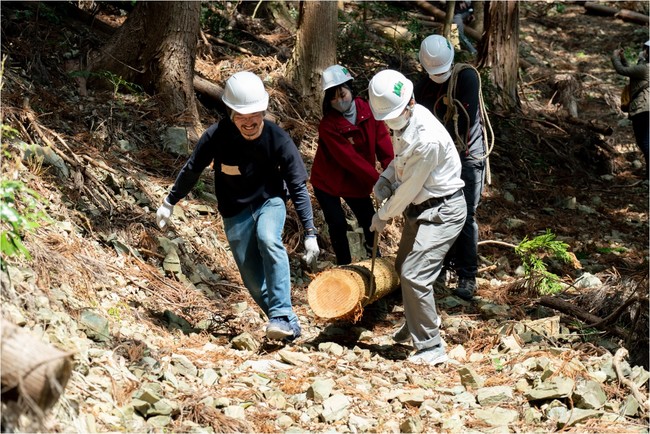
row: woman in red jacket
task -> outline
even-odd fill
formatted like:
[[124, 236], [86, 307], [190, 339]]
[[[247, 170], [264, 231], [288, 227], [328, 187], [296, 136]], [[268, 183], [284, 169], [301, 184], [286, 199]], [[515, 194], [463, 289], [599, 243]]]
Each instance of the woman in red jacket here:
[[339, 65], [333, 65], [324, 70], [322, 77], [322, 86], [325, 93], [322, 106], [323, 117], [319, 125], [319, 135], [318, 146], [314, 160], [310, 180], [329, 229], [331, 243], [335, 253], [338, 265], [350, 264], [351, 256], [347, 235], [348, 227], [341, 199], [349, 206], [364, 233], [366, 250], [370, 253], [374, 234], [369, 230], [375, 210], [370, 195], [379, 176], [376, 161], [381, 164], [382, 169], [386, 168], [394, 156], [388, 129], [383, 122], [374, 120], [367, 101], [359, 97], [355, 97], [349, 84], [353, 78], [347, 69]]

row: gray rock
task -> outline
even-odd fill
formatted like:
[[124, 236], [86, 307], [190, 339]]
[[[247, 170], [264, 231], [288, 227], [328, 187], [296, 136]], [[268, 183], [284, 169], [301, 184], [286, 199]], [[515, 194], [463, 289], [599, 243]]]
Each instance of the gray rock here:
[[483, 387], [485, 381], [483, 377], [477, 374], [471, 367], [467, 366], [463, 366], [456, 371], [460, 374], [461, 384], [467, 388], [471, 388], [476, 389]]
[[349, 407], [350, 403], [349, 399], [344, 395], [340, 394], [335, 394], [323, 402], [323, 409], [319, 416], [323, 422], [330, 423], [343, 419], [347, 414], [347, 408]]
[[419, 433], [423, 432], [424, 428], [423, 422], [419, 417], [415, 416], [411, 416], [404, 420], [400, 425], [400, 433]]
[[196, 377], [198, 373], [198, 369], [194, 365], [187, 356], [183, 355], [176, 354], [172, 354], [171, 359], [171, 364], [176, 374], [181, 375], [187, 377]]
[[187, 130], [183, 127], [170, 127], [165, 130], [164, 136], [162, 138], [163, 146], [163, 150], [179, 156], [189, 156], [189, 144], [187, 136]]
[[360, 416], [351, 413], [348, 419], [348, 423], [349, 427], [352, 432], [367, 432], [371, 431], [372, 427], [376, 425], [376, 421], [373, 419], [367, 419]]
[[572, 379], [558, 376], [559, 377], [554, 377], [548, 381], [542, 383], [526, 392], [524, 395], [529, 401], [546, 400], [556, 398], [564, 398], [570, 395], [574, 386], [574, 382]]
[[636, 398], [632, 395], [628, 395], [625, 400], [619, 412], [619, 414], [630, 417], [636, 416], [638, 412], [640, 407], [638, 402]]
[[300, 353], [284, 349], [277, 352], [281, 360], [287, 363], [298, 366], [310, 363], [310, 356], [304, 353]]
[[322, 352], [329, 353], [336, 356], [342, 356], [344, 352], [344, 348], [340, 345], [336, 343], [330, 342], [323, 342], [318, 345], [318, 350]]
[[245, 350], [253, 352], [257, 351], [260, 345], [258, 341], [248, 332], [245, 332], [232, 339], [231, 343], [233, 347], [239, 350]]
[[30, 145], [23, 142], [19, 142], [18, 146], [22, 146], [24, 151], [23, 156], [23, 160], [27, 162], [30, 161], [36, 161], [45, 166], [52, 166], [57, 176], [63, 179], [67, 179], [70, 175], [70, 170], [64, 160], [49, 146], [45, 147], [36, 144]]
[[600, 384], [595, 381], [583, 381], [578, 382], [572, 396], [573, 401], [575, 406], [582, 409], [600, 409], [604, 404], [607, 398], [605, 393], [601, 387]]
[[499, 407], [493, 407], [491, 408], [485, 408], [479, 409], [474, 412], [474, 416], [478, 419], [492, 426], [508, 426], [514, 423], [518, 420], [519, 416], [518, 411], [511, 409], [507, 409]]
[[513, 399], [513, 391], [511, 387], [505, 386], [495, 386], [491, 387], [486, 387], [482, 388], [477, 391], [477, 399], [480, 404], [484, 406], [495, 404], [506, 401], [511, 402]]
[[225, 415], [232, 418], [241, 420], [245, 420], [246, 419], [245, 414], [245, 409], [242, 407], [238, 405], [231, 405], [223, 409]]
[[307, 391], [307, 397], [313, 399], [315, 403], [323, 403], [331, 394], [335, 385], [334, 380], [330, 379], [318, 379], [312, 383]]
[[107, 319], [100, 315], [89, 309], [83, 309], [80, 314], [79, 323], [80, 329], [82, 329], [90, 339], [100, 342], [107, 342], [110, 338], [109, 323]]
[[603, 413], [602, 411], [594, 410], [588, 410], [577, 408], [573, 408], [572, 410], [567, 412], [563, 418], [559, 419], [557, 424], [559, 428], [565, 428], [571, 426], [589, 419], [595, 418], [599, 418]]

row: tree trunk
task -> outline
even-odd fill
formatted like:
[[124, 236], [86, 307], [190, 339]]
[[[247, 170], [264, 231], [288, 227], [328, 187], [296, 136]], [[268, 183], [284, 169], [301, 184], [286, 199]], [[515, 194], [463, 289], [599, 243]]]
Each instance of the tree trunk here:
[[148, 92], [155, 94], [163, 108], [163, 114], [169, 118], [170, 122], [187, 127], [190, 140], [197, 141], [202, 129], [200, 122], [192, 83], [198, 34], [200, 30], [200, 2], [138, 2], [124, 23], [101, 50], [89, 55], [88, 70], [95, 72], [108, 71], [123, 80], [141, 85]]
[[495, 89], [493, 104], [503, 112], [511, 112], [521, 107], [517, 92], [518, 70], [519, 20], [519, 6], [518, 1], [498, 1], [489, 3], [489, 8], [486, 15], [485, 32], [479, 48], [479, 55], [478, 68], [489, 68], [490, 74], [490, 80]]
[[287, 67], [287, 74], [289, 79], [297, 89], [308, 106], [307, 110], [313, 115], [320, 115], [321, 89], [321, 74], [324, 69], [336, 62], [337, 24], [338, 13], [337, 2], [326, 1], [322, 2], [304, 1], [300, 3], [300, 14], [295, 46], [292, 57]]
[[446, 2], [446, 15], [444, 21], [443, 32], [443, 36], [448, 39], [450, 39], [451, 33], [451, 27], [453, 22], [453, 18], [455, 9], [455, 5], [456, 1], [454, 0], [450, 0]]

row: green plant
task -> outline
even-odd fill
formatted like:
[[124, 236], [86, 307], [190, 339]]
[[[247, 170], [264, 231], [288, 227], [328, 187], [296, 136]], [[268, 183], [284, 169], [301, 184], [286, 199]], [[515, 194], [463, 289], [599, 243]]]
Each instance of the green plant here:
[[556, 275], [548, 271], [544, 262], [544, 258], [551, 257], [565, 263], [570, 263], [573, 259], [567, 250], [568, 244], [555, 240], [555, 236], [551, 231], [547, 229], [546, 233], [531, 239], [525, 238], [519, 245], [515, 247], [515, 251], [522, 260], [525, 273], [525, 277], [529, 288], [534, 290], [541, 295], [553, 294], [558, 292], [563, 288], [560, 284], [560, 278]]
[[492, 363], [494, 367], [497, 372], [501, 372], [504, 368], [503, 360], [497, 357], [492, 359]]
[[[116, 96], [121, 87], [122, 88], [129, 92], [134, 93], [142, 93], [143, 91], [142, 87], [136, 84], [127, 81], [122, 77], [117, 75], [110, 71], [102, 71], [97, 73], [98, 76], [107, 79], [113, 86], [113, 95]], [[74, 75], [75, 73], [70, 74]]]
[[1, 180], [0, 185], [0, 251], [3, 255], [0, 268], [5, 269], [5, 262], [4, 257], [10, 257], [17, 254], [31, 260], [31, 255], [23, 243], [23, 236], [28, 232], [32, 231], [39, 226], [39, 222], [48, 219], [47, 214], [39, 206], [44, 202], [38, 193], [26, 187], [21, 181], [13, 180]]
[[566, 6], [562, 3], [557, 3], [556, 6], [556, 11], [561, 14], [565, 12], [566, 8]]

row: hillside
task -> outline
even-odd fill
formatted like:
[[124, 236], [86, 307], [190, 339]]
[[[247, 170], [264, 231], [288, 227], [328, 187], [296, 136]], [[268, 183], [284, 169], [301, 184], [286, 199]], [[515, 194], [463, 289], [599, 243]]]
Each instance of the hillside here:
[[[94, 89], [75, 73], [80, 52], [101, 46], [107, 35], [62, 13], [52, 2], [2, 2], [2, 181], [15, 180], [41, 197], [34, 210], [19, 200], [18, 209], [40, 226], [25, 233], [24, 244], [31, 257], [3, 255], [2, 317], [44, 342], [71, 353], [75, 366], [63, 394], [52, 409], [41, 415], [3, 389], [2, 432], [495, 432], [648, 432], [648, 230], [649, 186], [629, 121], [617, 106], [623, 79], [614, 72], [609, 57], [614, 49], [625, 46], [632, 54], [649, 38], [647, 26], [587, 13], [581, 3], [521, 2], [521, 114], [489, 113], [496, 140], [490, 160], [492, 183], [487, 186], [479, 210], [481, 268], [477, 301], [469, 303], [452, 296], [453, 279], [436, 294], [451, 362], [432, 368], [404, 362], [413, 349], [390, 340], [403, 318], [399, 290], [366, 309], [359, 322], [327, 322], [312, 315], [305, 291], [313, 276], [301, 263], [302, 243], [298, 221], [290, 207], [285, 237], [291, 260], [294, 307], [302, 323], [303, 337], [286, 347], [264, 341], [265, 320], [243, 286], [227, 244], [211, 190], [213, 179], [207, 172], [190, 196], [178, 205], [170, 228], [159, 230], [154, 215], [185, 160], [163, 150], [172, 125], [159, 115], [155, 98], [116, 80], [114, 89]], [[218, 3], [205, 18], [204, 33], [229, 42], [213, 44], [197, 57], [197, 73], [220, 85], [234, 72], [247, 69], [264, 76], [271, 95], [270, 115], [291, 134], [309, 169], [316, 147], [318, 120], [307, 115], [299, 97], [283, 79], [293, 35], [265, 18], [252, 18], [234, 11], [235, 4]], [[390, 65], [415, 78], [420, 73], [412, 46], [368, 46], [359, 23], [360, 5], [345, 3], [349, 21], [342, 22], [341, 62], [351, 69], [360, 92], [374, 72]], [[565, 288], [559, 295], [543, 297], [527, 289], [513, 245], [548, 232], [566, 244], [576, 259], [570, 266], [545, 259], [550, 271], [560, 276]], [[416, 9], [369, 1], [372, 18], [398, 20], [406, 27]], [[578, 120], [567, 117], [566, 101], [555, 101], [558, 81], [569, 75], [575, 82]], [[400, 220], [392, 222], [379, 240], [383, 253], [397, 250]], [[126, 13], [113, 6], [102, 9], [96, 17], [107, 25], [120, 25]], [[330, 267], [333, 256], [327, 239], [321, 236], [320, 270]], [[203, 126], [209, 126], [220, 114], [206, 100], [201, 108]], [[647, 2], [605, 2], [647, 14]], [[317, 224], [325, 226], [314, 198]], [[24, 200], [28, 190], [16, 190]]]

